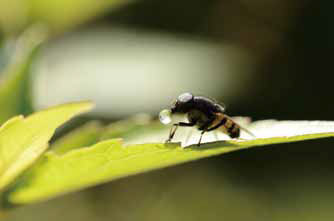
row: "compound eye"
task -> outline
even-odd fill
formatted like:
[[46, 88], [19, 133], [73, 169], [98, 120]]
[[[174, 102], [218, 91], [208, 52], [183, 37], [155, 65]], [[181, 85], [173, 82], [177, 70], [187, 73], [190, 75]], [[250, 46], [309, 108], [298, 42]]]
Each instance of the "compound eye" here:
[[192, 100], [193, 99], [193, 95], [190, 93], [184, 93], [180, 95], [177, 100], [182, 103], [186, 103]]

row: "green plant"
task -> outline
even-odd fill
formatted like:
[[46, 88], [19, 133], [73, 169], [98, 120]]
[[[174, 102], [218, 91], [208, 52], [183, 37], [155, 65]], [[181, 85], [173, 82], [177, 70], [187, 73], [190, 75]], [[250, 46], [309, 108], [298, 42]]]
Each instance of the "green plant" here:
[[265, 134], [266, 138], [238, 141], [234, 140], [211, 143], [198, 147], [183, 148], [179, 143], [166, 144], [162, 143], [138, 144], [128, 145], [124, 144], [121, 138], [130, 139], [134, 136], [149, 136], [165, 129], [158, 122], [150, 121], [143, 122], [135, 118], [115, 123], [105, 127], [97, 122], [91, 122], [81, 127], [57, 140], [49, 147], [49, 142], [56, 129], [70, 119], [78, 114], [88, 111], [93, 105], [89, 102], [81, 102], [66, 104], [40, 111], [25, 118], [18, 114], [33, 112], [31, 102], [27, 95], [30, 89], [29, 84], [29, 65], [40, 43], [32, 43], [28, 41], [26, 53], [4, 76], [0, 90], [0, 100], [2, 107], [0, 114], [0, 120], [6, 121], [0, 129], [0, 192], [1, 208], [12, 207], [19, 205], [43, 201], [66, 193], [76, 191], [91, 186], [128, 176], [216, 155], [223, 154], [233, 151], [272, 144], [300, 141], [334, 136], [334, 122], [302, 121], [275, 121], [271, 120], [254, 122], [249, 126], [255, 134]]

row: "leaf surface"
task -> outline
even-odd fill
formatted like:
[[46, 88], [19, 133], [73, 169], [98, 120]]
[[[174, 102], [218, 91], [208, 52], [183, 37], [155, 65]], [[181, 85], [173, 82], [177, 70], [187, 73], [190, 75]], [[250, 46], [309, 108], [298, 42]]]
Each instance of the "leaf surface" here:
[[44, 110], [33, 114], [25, 118], [22, 116], [15, 117], [7, 121], [0, 129], [0, 191], [6, 187], [19, 175], [41, 156], [41, 154], [48, 148], [48, 142], [58, 127], [76, 115], [82, 113], [91, 109], [92, 105], [90, 102], [79, 102], [77, 103], [73, 103], [62, 105]]
[[[248, 128], [257, 135], [257, 138], [249, 140], [230, 140], [207, 143], [199, 147], [194, 145], [183, 148], [180, 143], [165, 144], [163, 143], [156, 143], [129, 145], [124, 145], [120, 139], [106, 140], [89, 147], [73, 150], [61, 155], [51, 152], [44, 155], [42, 159], [22, 176], [17, 185], [9, 193], [9, 201], [15, 204], [22, 204], [42, 201], [66, 193], [131, 175], [166, 167], [242, 149], [266, 145], [307, 140], [334, 136], [334, 122], [312, 121], [279, 121], [268, 120], [251, 123]], [[168, 134], [165, 131], [163, 139]]]

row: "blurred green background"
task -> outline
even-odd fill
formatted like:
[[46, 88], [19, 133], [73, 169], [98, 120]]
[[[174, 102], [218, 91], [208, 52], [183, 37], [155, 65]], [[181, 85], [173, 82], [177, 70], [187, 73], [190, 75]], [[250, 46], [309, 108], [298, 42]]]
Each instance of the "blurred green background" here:
[[[99, 119], [107, 123], [139, 113], [156, 114], [182, 92], [189, 91], [214, 97], [227, 104], [227, 114], [250, 116], [255, 120], [268, 118], [296, 120], [333, 120], [332, 83], [334, 79], [332, 72], [333, 28], [333, 2], [328, 0], [311, 1], [289, 0], [246, 1], [242, 0], [180, 0], [161, 1], [155, 0], [71, 0], [15, 0], [7, 1], [1, 0], [0, 5], [0, 69], [4, 70], [14, 52], [13, 41], [28, 28], [36, 25], [48, 31], [48, 39], [43, 44], [31, 67], [33, 108], [38, 109], [65, 102], [86, 99], [92, 99], [98, 106], [86, 120]], [[334, 220], [333, 168], [334, 145], [332, 139], [277, 145], [265, 149], [259, 148], [240, 151], [123, 179], [44, 202], [12, 210], [6, 219], [11, 221], [22, 220], [82, 220], [247, 220]]]

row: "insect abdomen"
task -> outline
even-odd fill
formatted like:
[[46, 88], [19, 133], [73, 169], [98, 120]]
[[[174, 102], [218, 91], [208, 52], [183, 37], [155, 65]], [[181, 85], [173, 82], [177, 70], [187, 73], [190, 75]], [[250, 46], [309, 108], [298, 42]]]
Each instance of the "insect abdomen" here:
[[239, 138], [240, 136], [240, 127], [230, 119], [226, 117], [222, 114], [219, 117], [219, 124], [223, 125], [219, 128], [223, 133], [224, 133], [228, 135], [232, 138]]
[[227, 128], [228, 133], [231, 138], [239, 138], [240, 134], [240, 128], [234, 123], [233, 122], [233, 127]]

